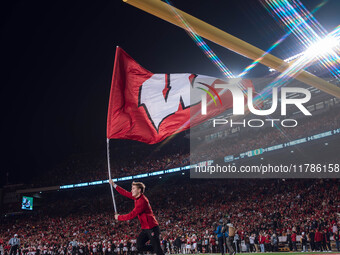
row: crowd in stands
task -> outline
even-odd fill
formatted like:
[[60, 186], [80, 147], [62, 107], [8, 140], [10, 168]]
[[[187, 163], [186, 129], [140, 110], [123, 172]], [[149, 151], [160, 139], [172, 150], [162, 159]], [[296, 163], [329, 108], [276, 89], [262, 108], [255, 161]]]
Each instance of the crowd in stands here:
[[314, 135], [324, 131], [328, 131], [340, 128], [340, 111], [333, 110], [326, 114], [299, 120], [297, 127], [291, 128], [287, 127], [285, 128], [278, 125], [278, 127], [261, 128], [254, 131], [247, 129], [247, 131], [242, 133], [242, 128], [239, 135], [235, 135], [232, 137], [221, 138], [214, 140], [209, 143], [203, 142], [197, 143], [197, 146], [191, 148], [191, 160], [198, 162], [208, 159], [213, 159], [222, 158], [229, 155], [237, 155], [241, 153], [260, 148], [264, 148], [280, 144]]
[[[276, 251], [281, 242], [277, 237], [286, 236], [285, 244], [293, 250], [312, 250], [329, 251], [335, 240], [339, 240], [340, 184], [339, 179], [273, 180], [197, 180], [175, 177], [147, 184], [146, 195], [150, 201], [160, 225], [163, 249], [169, 253], [182, 252], [186, 253], [197, 252], [206, 253], [219, 252], [215, 233], [216, 223], [223, 219], [230, 221], [236, 229], [235, 244], [237, 251], [241, 251], [240, 243], [244, 243], [248, 251]], [[43, 254], [125, 254], [136, 251], [135, 247], [136, 239], [140, 227], [137, 219], [126, 222], [115, 222], [109, 190], [104, 188], [97, 190], [85, 189], [78, 192], [74, 191], [57, 192], [59, 197], [53, 197], [40, 208], [38, 213], [21, 216], [2, 218], [0, 222], [0, 239], [4, 244], [4, 251], [8, 254], [10, 247], [6, 244], [16, 233], [21, 240], [20, 250], [22, 254], [34, 255]], [[133, 202], [121, 196], [116, 196], [119, 214], [128, 213], [133, 207]], [[122, 187], [129, 189], [129, 182]]]
[[[52, 171], [49, 171], [38, 177], [37, 182], [39, 186], [45, 186], [62, 185], [103, 180], [108, 178], [107, 167], [107, 161], [105, 151], [96, 157], [92, 155], [79, 155], [76, 157], [69, 160]], [[181, 166], [188, 165], [190, 161], [189, 153], [184, 154], [180, 153], [176, 153], [174, 154], [166, 155], [151, 159], [143, 159], [143, 157], [131, 155], [131, 159], [126, 159], [124, 164], [115, 159], [111, 159], [111, 173], [113, 177], [121, 177], [131, 175], [135, 175], [143, 173], [147, 173]]]
[[[163, 144], [153, 146], [140, 144], [135, 147], [119, 148], [111, 147], [111, 171], [114, 177], [118, 177], [134, 175], [189, 165], [190, 161], [222, 158], [229, 155], [234, 155], [256, 149], [263, 148], [283, 143], [304, 137], [339, 128], [340, 126], [340, 111], [332, 110], [325, 114], [300, 120], [298, 126], [294, 128], [262, 128], [251, 132], [242, 130], [235, 136], [217, 140], [213, 142], [209, 143], [204, 142], [200, 145], [190, 147], [189, 139], [184, 138], [184, 135], [178, 135], [177, 140], [169, 142], [163, 148]], [[68, 184], [94, 181], [107, 179], [107, 165], [106, 152], [103, 151], [98, 153], [75, 155], [50, 171], [48, 171], [42, 175], [34, 182], [39, 186], [63, 185]]]
[[[111, 153], [111, 171], [114, 177], [119, 177], [133, 175], [178, 167], [188, 165], [193, 160], [198, 158], [204, 160], [222, 158], [228, 155], [234, 155], [251, 150], [267, 147], [326, 131], [338, 128], [340, 127], [340, 112], [332, 111], [326, 114], [309, 119], [303, 119], [296, 128], [280, 128], [282, 129], [271, 128], [261, 129], [245, 135], [241, 132], [236, 136], [218, 140], [209, 144], [203, 142], [200, 146], [190, 147], [189, 140], [183, 137], [172, 143], [174, 146], [167, 147], [163, 149], [162, 146], [148, 148], [141, 144], [135, 148], [127, 148], [116, 153]], [[35, 183], [39, 186], [61, 185], [102, 180], [107, 179], [107, 167], [106, 152], [104, 151], [94, 154], [88, 154], [74, 155], [71, 159], [67, 160], [53, 169], [41, 175]]]

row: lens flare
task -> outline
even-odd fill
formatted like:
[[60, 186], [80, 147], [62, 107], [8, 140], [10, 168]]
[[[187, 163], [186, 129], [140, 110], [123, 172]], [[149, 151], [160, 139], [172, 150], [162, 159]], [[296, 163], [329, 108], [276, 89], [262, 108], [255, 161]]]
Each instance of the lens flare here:
[[[294, 64], [286, 74], [292, 75], [292, 72], [298, 73], [301, 69], [306, 67], [311, 61], [308, 57], [315, 59], [316, 55], [321, 66], [327, 69], [335, 78], [340, 80], [339, 65], [340, 60], [338, 54], [333, 50], [327, 51], [327, 54], [311, 54], [312, 51], [316, 52], [314, 47], [313, 50], [308, 50], [314, 45], [322, 42], [325, 38], [338, 37], [337, 29], [333, 32], [327, 35], [327, 32], [309, 11], [305, 7], [299, 0], [262, 0], [262, 2], [268, 11], [273, 16], [288, 28], [290, 32], [295, 35], [303, 46], [307, 49], [308, 53], [303, 55], [303, 61], [296, 61], [300, 65]], [[326, 3], [325, 1], [318, 5], [317, 10]], [[280, 77], [284, 77], [281, 74]]]

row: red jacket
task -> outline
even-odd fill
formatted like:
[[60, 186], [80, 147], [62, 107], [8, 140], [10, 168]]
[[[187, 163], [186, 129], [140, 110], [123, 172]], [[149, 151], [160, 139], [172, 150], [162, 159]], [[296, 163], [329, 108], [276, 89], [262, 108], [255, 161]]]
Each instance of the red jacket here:
[[315, 240], [314, 238], [315, 242], [321, 242], [323, 240], [321, 232], [317, 232], [319, 231], [315, 232]]
[[129, 213], [125, 215], [119, 215], [118, 218], [119, 221], [125, 221], [130, 220], [138, 216], [141, 226], [142, 229], [151, 229], [156, 226], [158, 226], [158, 223], [154, 215], [148, 200], [142, 193], [137, 199], [133, 197], [131, 192], [129, 192], [118, 186], [116, 186], [116, 190], [122, 195], [134, 200], [135, 200], [135, 208]]
[[292, 242], [296, 242], [297, 241], [297, 237], [296, 233], [293, 233], [291, 236], [291, 238]]
[[264, 244], [266, 240], [265, 235], [264, 237], [263, 235], [259, 237], [259, 242], [260, 244]]

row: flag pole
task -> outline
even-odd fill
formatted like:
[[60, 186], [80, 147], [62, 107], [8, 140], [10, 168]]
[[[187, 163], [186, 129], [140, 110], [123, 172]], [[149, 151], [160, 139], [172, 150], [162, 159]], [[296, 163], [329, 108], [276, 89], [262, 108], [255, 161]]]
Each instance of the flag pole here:
[[[108, 170], [109, 180], [112, 180], [111, 175], [110, 160], [109, 143], [110, 140], [107, 137], [107, 156]], [[109, 183], [110, 184], [110, 188], [112, 197], [113, 204], [115, 213], [117, 214], [117, 211], [115, 199], [114, 195], [113, 186]]]
[[[283, 60], [268, 53], [264, 55], [264, 51], [248, 43], [209, 24], [186, 13], [159, 0], [122, 0], [125, 2], [144, 11], [180, 27], [184, 29], [187, 29], [183, 23], [173, 14], [172, 8], [174, 8], [190, 25], [195, 33], [219, 45], [235, 52], [245, 57], [256, 60], [264, 56], [259, 62], [266, 66], [274, 69], [282, 73], [288, 69], [291, 66]], [[304, 83], [319, 89], [340, 99], [340, 88], [302, 69], [297, 75], [292, 77]]]

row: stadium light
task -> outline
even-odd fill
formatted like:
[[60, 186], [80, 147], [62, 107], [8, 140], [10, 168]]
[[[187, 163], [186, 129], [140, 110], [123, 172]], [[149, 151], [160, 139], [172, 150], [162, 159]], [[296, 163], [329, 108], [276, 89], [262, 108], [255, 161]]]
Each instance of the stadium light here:
[[[265, 54], [266, 52], [250, 44], [219, 29], [180, 10], [174, 7], [169, 8], [168, 4], [159, 0], [123, 0], [124, 2], [171, 23], [187, 30], [185, 24], [173, 14], [171, 8], [173, 8], [189, 23], [196, 34], [216, 43], [221, 46], [253, 60], [257, 60], [263, 56], [260, 62], [268, 67], [274, 68], [283, 73], [285, 73], [290, 70], [290, 66], [280, 59], [270, 54]], [[317, 88], [340, 99], [340, 88], [304, 70], [300, 70], [294, 78], [309, 85]]]
[[339, 46], [339, 42], [335, 37], [331, 37], [331, 36], [320, 40], [309, 47], [305, 52], [305, 56], [311, 59], [316, 57], [319, 56], [331, 54], [334, 49], [338, 46]]
[[[305, 51], [292, 56], [286, 59], [283, 60], [288, 63], [289, 63], [303, 56], [307, 57], [309, 60], [313, 60], [315, 57], [328, 55], [332, 53], [333, 50], [340, 46], [340, 41], [336, 39], [338, 38], [331, 36], [327, 36], [329, 37], [324, 38], [313, 44]], [[276, 72], [276, 70], [272, 68], [268, 68], [270, 72]]]

